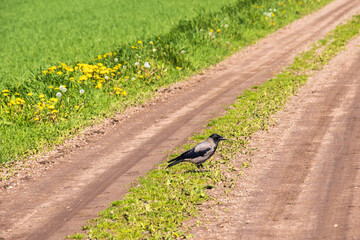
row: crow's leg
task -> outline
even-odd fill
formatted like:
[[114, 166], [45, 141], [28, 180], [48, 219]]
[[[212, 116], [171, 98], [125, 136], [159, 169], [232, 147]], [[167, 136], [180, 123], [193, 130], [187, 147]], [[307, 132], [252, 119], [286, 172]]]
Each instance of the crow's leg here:
[[202, 163], [196, 165], [199, 169], [203, 167]]

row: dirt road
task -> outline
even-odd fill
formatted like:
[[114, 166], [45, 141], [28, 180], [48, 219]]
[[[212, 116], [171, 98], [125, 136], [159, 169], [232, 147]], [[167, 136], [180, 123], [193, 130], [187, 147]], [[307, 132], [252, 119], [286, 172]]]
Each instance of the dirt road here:
[[222, 199], [225, 204], [214, 212], [209, 212], [206, 206], [202, 214], [207, 216], [200, 220], [210, 223], [195, 231], [195, 239], [342, 239], [360, 240], [360, 89], [360, 36], [348, 46], [347, 51], [336, 57], [330, 65], [325, 69], [314, 76], [295, 98], [294, 97], [283, 112], [277, 114], [278, 124], [267, 132], [258, 133], [252, 141], [252, 146], [259, 148], [251, 157], [254, 168], [250, 169], [229, 198]]
[[[131, 182], [138, 176], [154, 167], [155, 164], [163, 160], [164, 152], [184, 143], [189, 136], [203, 127], [208, 119], [223, 112], [224, 105], [232, 103], [241, 92], [252, 85], [261, 83], [267, 80], [276, 72], [288, 65], [296, 54], [305, 49], [308, 44], [322, 37], [325, 33], [350, 16], [359, 12], [360, 0], [338, 0], [316, 13], [292, 24], [254, 45], [237, 54], [203, 74], [195, 77], [173, 89], [173, 93], [162, 92], [157, 101], [142, 109], [133, 109], [127, 118], [123, 118], [106, 129], [97, 129], [96, 132], [103, 132], [102, 136], [91, 140], [85, 146], [59, 157], [52, 157], [47, 160], [60, 162], [41, 174], [12, 189], [2, 190], [0, 198], [0, 237], [7, 239], [61, 239], [65, 236], [80, 230], [87, 220], [96, 216], [98, 212], [108, 206], [110, 202], [119, 199], [127, 190]], [[252, 230], [238, 230], [242, 233], [251, 234]]]

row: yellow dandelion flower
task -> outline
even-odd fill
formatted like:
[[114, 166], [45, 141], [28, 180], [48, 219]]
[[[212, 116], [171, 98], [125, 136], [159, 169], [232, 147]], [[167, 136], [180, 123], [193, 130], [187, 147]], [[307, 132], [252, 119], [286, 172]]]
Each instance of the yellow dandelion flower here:
[[122, 93], [123, 96], [126, 96], [127, 94], [128, 93], [124, 90]]
[[39, 121], [39, 118], [37, 117], [33, 119], [36, 121]]
[[142, 41], [140, 40], [136, 43], [141, 44], [142, 44]]
[[8, 96], [8, 93], [4, 93], [3, 96], [6, 96], [4, 97]]
[[80, 107], [76, 105], [76, 106], [73, 107], [76, 109], [78, 109]]
[[1, 92], [5, 93], [9, 93], [10, 91], [6, 89]]
[[28, 96], [32, 96], [34, 94], [30, 92], [26, 95]]
[[50, 89], [51, 89], [55, 88], [52, 86], [47, 87]]
[[41, 72], [43, 73], [41, 74], [45, 75], [49, 72], [46, 70], [45, 70]]
[[83, 76], [79, 77], [79, 80], [81, 81], [85, 81], [89, 78], [85, 75], [81, 75]]
[[74, 81], [74, 77], [72, 77], [68, 78], [72, 81]]
[[131, 46], [132, 49], [139, 49], [135, 46]]
[[102, 55], [98, 55], [97, 59], [102, 59]]
[[122, 93], [120, 91], [116, 91], [116, 94], [119, 95]]
[[219, 29], [217, 29], [218, 34], [221, 30]]
[[40, 98], [44, 98], [46, 96], [44, 94], [40, 94], [39, 97]]
[[53, 115], [54, 113], [58, 113], [60, 111], [56, 110], [52, 110]]
[[94, 87], [96, 88], [100, 88], [98, 89], [102, 88], [102, 83], [98, 82], [98, 84]]
[[161, 79], [161, 76], [157, 76], [158, 79]]
[[50, 98], [50, 101], [56, 103], [58, 102], [58, 98]]
[[50, 105], [49, 104], [48, 109], [50, 109], [50, 110], [55, 108], [55, 106], [54, 105]]

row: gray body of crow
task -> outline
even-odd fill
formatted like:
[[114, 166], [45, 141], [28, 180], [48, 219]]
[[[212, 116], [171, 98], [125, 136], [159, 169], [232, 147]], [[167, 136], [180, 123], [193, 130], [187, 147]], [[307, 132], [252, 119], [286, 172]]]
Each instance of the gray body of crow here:
[[217, 148], [217, 144], [215, 143], [213, 139], [209, 138], [207, 140], [199, 144], [194, 148], [194, 152], [196, 153], [200, 153], [204, 151], [205, 151], [205, 153], [202, 157], [201, 155], [195, 158], [185, 158], [184, 161], [186, 162], [190, 162], [195, 164], [198, 165], [203, 163], [213, 155]]

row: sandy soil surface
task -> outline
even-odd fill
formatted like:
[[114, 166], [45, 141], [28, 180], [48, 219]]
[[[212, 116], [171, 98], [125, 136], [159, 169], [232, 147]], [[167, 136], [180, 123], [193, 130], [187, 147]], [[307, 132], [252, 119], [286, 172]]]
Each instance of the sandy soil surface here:
[[[321, 10], [294, 23], [236, 54], [232, 57], [195, 77], [158, 92], [158, 97], [152, 103], [134, 108], [98, 126], [87, 129], [83, 135], [67, 142], [53, 151], [30, 163], [28, 167], [3, 185], [0, 197], [0, 239], [61, 239], [65, 236], [80, 230], [87, 220], [93, 218], [112, 201], [119, 199], [125, 194], [131, 182], [137, 177], [153, 168], [155, 164], [164, 160], [164, 153], [186, 142], [186, 139], [205, 125], [208, 119], [223, 114], [226, 104], [231, 104], [242, 91], [255, 84], [260, 84], [285, 67], [291, 62], [295, 55], [304, 50], [312, 42], [323, 37], [325, 33], [354, 14], [359, 12], [360, 0], [338, 0]], [[297, 172], [288, 165], [289, 174], [284, 169], [276, 176], [283, 176], [277, 184], [285, 184], [285, 188], [279, 188], [280, 199], [270, 199], [268, 204], [275, 206], [274, 211], [288, 198], [296, 200], [296, 192], [288, 196], [284, 189], [294, 186], [294, 189], [300, 189], [295, 180], [289, 187], [284, 180]], [[243, 228], [239, 226], [235, 232], [241, 236], [246, 233], [251, 237], [256, 228]], [[325, 137], [327, 129], [321, 127], [331, 125], [331, 121], [323, 117], [319, 119], [327, 122], [323, 124], [319, 121], [320, 130]], [[299, 152], [313, 151], [311, 142], [300, 145]], [[276, 168], [292, 163], [302, 166], [299, 162], [283, 158]], [[264, 234], [273, 234], [268, 221], [269, 228], [261, 228]], [[326, 110], [329, 102], [325, 102], [318, 107]], [[314, 127], [310, 134], [315, 134], [318, 128]], [[328, 99], [332, 104], [337, 106], [333, 99]], [[321, 197], [326, 201], [326, 192]], [[271, 191], [277, 188], [267, 190], [271, 197]], [[257, 201], [265, 199], [260, 195]], [[339, 221], [339, 230], [343, 227]], [[339, 177], [348, 175], [344, 172]], [[307, 123], [302, 121], [305, 129]], [[312, 162], [306, 158], [308, 165]], [[293, 146], [297, 143], [293, 138]], [[335, 150], [330, 144], [328, 148]], [[334, 203], [329, 202], [329, 208]], [[282, 216], [280, 211], [276, 216]], [[350, 129], [350, 133], [357, 132]], [[259, 221], [255, 218], [249, 220]], [[355, 128], [357, 123], [353, 121]], [[306, 149], [300, 147], [305, 145]], [[254, 224], [248, 226], [258, 226]]]
[[202, 208], [202, 218], [196, 219], [204, 223], [201, 227], [193, 229], [194, 239], [343, 239], [360, 240], [360, 234], [360, 79], [360, 36], [349, 44], [346, 51], [339, 55], [324, 69], [313, 76], [297, 95], [293, 97], [284, 110], [276, 114], [277, 124], [265, 132], [259, 132], [252, 138], [251, 147], [258, 149], [250, 155], [240, 156], [236, 164], [251, 159], [251, 168], [246, 170], [234, 190], [227, 197], [218, 189], [214, 189], [212, 194], [217, 196], [217, 203], [208, 202]]

